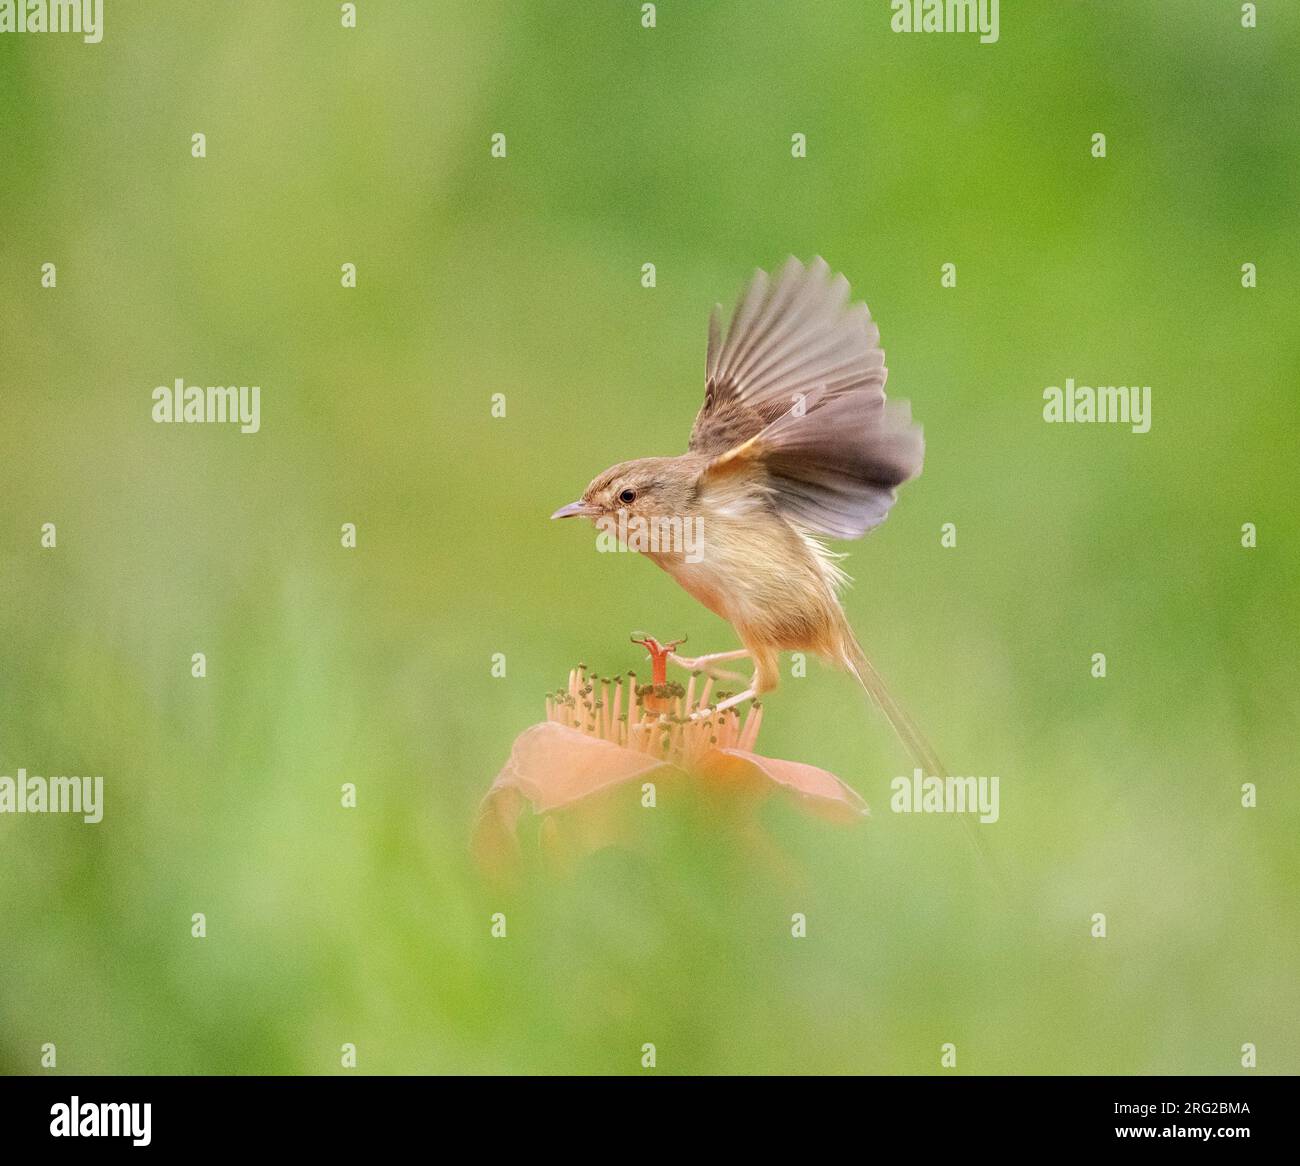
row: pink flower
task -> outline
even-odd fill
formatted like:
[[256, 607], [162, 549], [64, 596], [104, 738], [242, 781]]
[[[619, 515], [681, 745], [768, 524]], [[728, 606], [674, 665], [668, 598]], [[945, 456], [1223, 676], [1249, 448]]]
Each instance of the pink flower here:
[[838, 822], [855, 822], [869, 813], [867, 805], [854, 790], [826, 770], [798, 762], [765, 757], [753, 751], [764, 710], [755, 702], [743, 719], [735, 709], [708, 719], [691, 721], [691, 714], [708, 707], [714, 681], [692, 674], [686, 687], [666, 681], [666, 664], [670, 649], [647, 637], [654, 667], [652, 684], [637, 686], [635, 676], [599, 679], [582, 665], [570, 672], [568, 688], [546, 698], [546, 720], [527, 729], [515, 740], [511, 754], [482, 802], [471, 848], [478, 863], [492, 877], [506, 882], [517, 876], [523, 859], [518, 828], [524, 807], [531, 807], [543, 856], [550, 866], [565, 869], [581, 856], [609, 845], [636, 846], [644, 812], [643, 787], [653, 782], [655, 805], [665, 805], [682, 795], [699, 797], [720, 825], [753, 834], [759, 805], [778, 794], [807, 812]]

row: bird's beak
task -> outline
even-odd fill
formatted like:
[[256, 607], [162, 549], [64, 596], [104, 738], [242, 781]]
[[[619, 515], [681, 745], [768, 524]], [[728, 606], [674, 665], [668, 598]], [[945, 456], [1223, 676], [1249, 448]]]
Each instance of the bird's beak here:
[[581, 500], [578, 500], [560, 508], [551, 515], [551, 519], [558, 519], [579, 516], [594, 516], [598, 513], [597, 509]]

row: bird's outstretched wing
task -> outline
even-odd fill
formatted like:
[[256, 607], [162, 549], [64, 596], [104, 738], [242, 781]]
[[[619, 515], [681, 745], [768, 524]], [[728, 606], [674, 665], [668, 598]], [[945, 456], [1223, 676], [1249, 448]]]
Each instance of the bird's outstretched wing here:
[[689, 450], [714, 457], [704, 475], [715, 478], [757, 463], [766, 471], [774, 502], [785, 517], [812, 532], [838, 538], [856, 538], [884, 520], [895, 498], [895, 487], [920, 473], [924, 443], [905, 402], [885, 404], [886, 370], [878, 332], [864, 303], [849, 304], [849, 284], [819, 257], [806, 267], [792, 256], [775, 279], [758, 270], [743, 293], [724, 340], [721, 333], [721, 308], [716, 306], [711, 319], [706, 369], [706, 397], [692, 430]]

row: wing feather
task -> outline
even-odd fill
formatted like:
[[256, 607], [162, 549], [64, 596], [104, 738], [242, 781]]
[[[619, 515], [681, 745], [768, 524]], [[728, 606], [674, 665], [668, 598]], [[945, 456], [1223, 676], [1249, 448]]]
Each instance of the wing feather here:
[[705, 400], [691, 432], [690, 450], [714, 457], [708, 473], [723, 474], [750, 462], [763, 465], [778, 509], [790, 520], [810, 532], [844, 538], [858, 537], [883, 520], [894, 500], [897, 486], [920, 472], [924, 444], [904, 402], [887, 408], [884, 390], [887, 372], [877, 330], [865, 303], [849, 303], [850, 286], [819, 257], [806, 266], [792, 256], [774, 279], [759, 270], [744, 290], [723, 338], [721, 305], [711, 314], [707, 354]]

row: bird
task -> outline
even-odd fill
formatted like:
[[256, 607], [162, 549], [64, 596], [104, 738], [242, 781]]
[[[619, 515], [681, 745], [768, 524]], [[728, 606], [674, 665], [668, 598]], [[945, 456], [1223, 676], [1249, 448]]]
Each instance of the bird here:
[[849, 282], [818, 256], [806, 265], [792, 255], [774, 277], [759, 268], [744, 287], [724, 334], [721, 304], [710, 313], [703, 400], [683, 454], [621, 461], [594, 477], [579, 499], [555, 511], [551, 518], [589, 517], [609, 530], [619, 523], [695, 520], [702, 535], [696, 556], [664, 543], [642, 551], [704, 606], [731, 624], [743, 648], [694, 657], [672, 657], [686, 667], [708, 671], [724, 661], [751, 659], [754, 671], [746, 689], [694, 714], [711, 717], [777, 688], [781, 651], [811, 652], [852, 675], [883, 712], [914, 759], [935, 776], [944, 772], [933, 750], [891, 694], [859, 643], [840, 600], [849, 578], [825, 540], [857, 540], [886, 520], [902, 485], [920, 475], [924, 456], [923, 434], [907, 403], [885, 398], [886, 364], [877, 326], [864, 302], [852, 302]]

